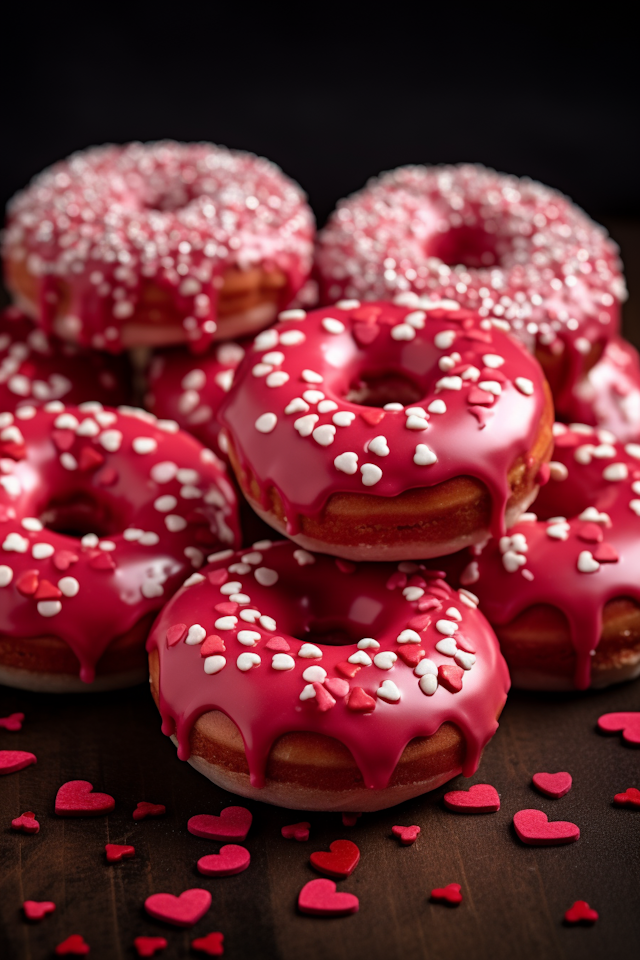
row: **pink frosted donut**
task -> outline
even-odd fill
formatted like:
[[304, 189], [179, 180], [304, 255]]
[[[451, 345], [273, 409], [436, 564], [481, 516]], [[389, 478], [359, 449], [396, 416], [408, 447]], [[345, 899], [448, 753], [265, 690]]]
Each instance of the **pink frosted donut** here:
[[317, 265], [324, 303], [343, 297], [371, 298], [398, 297], [415, 308], [444, 296], [506, 324], [538, 355], [557, 401], [563, 398], [599, 358], [607, 341], [619, 329], [620, 305], [626, 294], [616, 245], [600, 227], [560, 193], [527, 178], [504, 175], [478, 165], [430, 167], [407, 166], [371, 179], [364, 189], [340, 203], [319, 237]]
[[0, 683], [23, 688], [56, 692], [125, 686], [144, 678], [144, 640], [156, 612], [215, 547], [239, 543], [236, 496], [216, 456], [170, 421], [157, 420], [151, 414], [132, 408], [109, 409], [94, 401], [73, 407], [54, 401], [17, 419], [9, 412], [0, 413]]
[[74, 345], [46, 335], [16, 307], [9, 307], [0, 313], [0, 410], [15, 412], [18, 407], [54, 400], [63, 399], [65, 403], [78, 403], [89, 400], [96, 400], [111, 405], [130, 402], [132, 393], [132, 371], [125, 357], [116, 358], [108, 354], [83, 350]]
[[234, 385], [219, 414], [227, 433], [228, 455], [242, 491], [255, 511], [268, 523], [304, 547], [355, 560], [398, 560], [440, 556], [502, 532], [532, 501], [552, 447], [553, 412], [549, 391], [538, 363], [515, 340], [473, 312], [457, 308], [414, 310], [391, 304], [342, 301], [332, 307], [314, 311], [292, 310], [282, 313], [278, 325], [259, 334], [236, 373]]
[[194, 435], [206, 446], [214, 450], [220, 456], [226, 459], [226, 451], [219, 447], [220, 426], [217, 418], [218, 410], [232, 385], [236, 368], [244, 356], [247, 344], [229, 341], [214, 345], [206, 354], [195, 357], [188, 351], [181, 349], [168, 349], [155, 353], [148, 368], [148, 392], [145, 398], [145, 406], [155, 415], [176, 420], [181, 427]]
[[459, 578], [478, 593], [483, 611], [497, 632], [515, 686], [552, 690], [603, 686], [640, 675], [640, 444], [617, 444], [610, 433], [580, 425], [555, 424], [556, 441], [549, 485], [543, 488], [535, 504], [536, 514], [525, 515], [499, 542], [491, 541]]
[[241, 795], [299, 810], [378, 810], [434, 788], [462, 771], [467, 777], [476, 771], [483, 748], [495, 732], [509, 686], [508, 674], [493, 633], [468, 590], [457, 592], [420, 564], [355, 564], [308, 552], [285, 540], [272, 545], [267, 539], [240, 553], [226, 552], [190, 580], [164, 608], [149, 637], [151, 686], [162, 716], [164, 733], [174, 736], [179, 756], [219, 785]]
[[166, 141], [92, 148], [75, 154], [41, 173], [9, 204], [4, 249], [6, 283], [21, 306], [45, 328], [67, 339], [114, 352], [133, 346], [188, 342], [193, 350], [201, 353], [213, 339], [241, 336], [265, 327], [305, 284], [311, 269], [314, 231], [313, 215], [300, 188], [267, 159], [205, 143], [184, 144]]

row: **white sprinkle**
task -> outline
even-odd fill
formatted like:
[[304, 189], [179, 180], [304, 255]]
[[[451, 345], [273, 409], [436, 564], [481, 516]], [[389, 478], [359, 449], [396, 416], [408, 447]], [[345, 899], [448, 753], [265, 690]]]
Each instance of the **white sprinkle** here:
[[284, 412], [286, 414], [299, 413], [297, 412], [305, 413], [309, 410], [309, 406], [302, 398], [296, 397], [290, 401], [290, 402], [285, 408]]
[[388, 679], [387, 678], [380, 686], [377, 691], [377, 696], [380, 698], [390, 702], [398, 702], [401, 698], [401, 694], [398, 688], [394, 682]]
[[203, 642], [206, 636], [206, 630], [201, 624], [194, 624], [190, 626], [184, 642], [189, 645], [197, 645]]
[[274, 429], [277, 423], [277, 417], [275, 413], [271, 412], [267, 412], [258, 417], [258, 418], [255, 422], [255, 427], [257, 431], [266, 434], [271, 433]]
[[350, 663], [363, 666], [370, 666], [372, 663], [371, 657], [363, 650], [358, 650], [350, 656], [349, 655], [348, 662]]
[[402, 322], [391, 329], [391, 337], [397, 341], [412, 341], [416, 336], [416, 330], [410, 325]]
[[284, 371], [275, 371], [267, 376], [266, 381], [267, 386], [271, 388], [275, 388], [283, 386], [289, 379], [289, 374]]
[[293, 657], [285, 653], [275, 653], [272, 658], [272, 668], [278, 671], [287, 671], [293, 669], [295, 666], [295, 661]]
[[348, 451], [339, 455], [334, 460], [334, 465], [336, 469], [349, 475], [353, 475], [357, 472], [358, 456], [355, 452]]
[[415, 586], [409, 586], [403, 589], [403, 595], [407, 601], [414, 602], [420, 599], [424, 595], [424, 591], [422, 588]]
[[273, 366], [269, 364], [265, 363], [259, 362], [252, 367], [252, 373], [254, 377], [259, 378], [265, 377], [273, 371]]
[[452, 636], [458, 630], [458, 623], [454, 621], [445, 619], [439, 619], [435, 624], [437, 631], [446, 636]]
[[259, 620], [261, 626], [266, 630], [272, 632], [276, 630], [276, 621], [271, 617], [267, 615], [262, 615]]
[[323, 377], [316, 372], [310, 369], [304, 369], [301, 374], [301, 377], [305, 382], [318, 384], [323, 382]]
[[442, 378], [436, 382], [436, 390], [445, 390], [458, 391], [462, 389], [463, 382], [460, 376], [449, 376]]
[[334, 411], [338, 409], [338, 404], [331, 400], [325, 400], [327, 399], [319, 401], [317, 408], [320, 414], [328, 413]]
[[577, 562], [577, 567], [580, 572], [585, 573], [592, 573], [597, 571], [600, 566], [599, 562], [595, 559], [590, 551], [585, 550], [580, 552]]
[[331, 424], [324, 424], [314, 429], [312, 435], [314, 440], [321, 446], [328, 446], [334, 442], [336, 427]]
[[11, 582], [13, 578], [13, 572], [12, 568], [6, 565], [0, 565], [0, 588], [8, 586]]
[[478, 562], [474, 560], [469, 563], [460, 576], [460, 582], [463, 584], [468, 585], [476, 583], [480, 578]]
[[433, 450], [426, 444], [418, 444], [415, 449], [413, 460], [416, 465], [423, 466], [431, 465], [437, 461], [437, 456]]
[[339, 411], [333, 415], [332, 419], [334, 424], [340, 427], [349, 427], [355, 418], [355, 414], [353, 412], [345, 411]]
[[437, 677], [429, 672], [420, 678], [419, 683], [419, 687], [423, 694], [430, 696], [436, 693], [438, 685]]
[[209, 555], [207, 557], [207, 562], [212, 563], [225, 560], [233, 555], [234, 551], [230, 549], [226, 549]]
[[233, 593], [235, 593], [242, 589], [242, 584], [238, 581], [228, 581], [220, 586], [219, 590], [223, 595], [228, 596]]
[[345, 325], [339, 320], [327, 317], [322, 320], [322, 325], [325, 330], [330, 333], [336, 335], [342, 334], [345, 330]]
[[148, 599], [152, 599], [164, 595], [164, 588], [161, 583], [155, 580], [144, 580], [141, 586], [141, 594]]
[[178, 471], [178, 465], [171, 461], [163, 461], [153, 465], [150, 471], [151, 478], [156, 482], [162, 484], [169, 482], [174, 479]]
[[421, 639], [418, 633], [412, 629], [404, 629], [397, 637], [397, 642], [401, 644], [410, 643], [420, 643]]
[[610, 526], [611, 521], [609, 515], [604, 512], [599, 512], [595, 507], [591, 506], [586, 508], [579, 516], [579, 519], [586, 522], [591, 522], [602, 523], [607, 526]]
[[176, 507], [178, 502], [176, 497], [172, 495], [163, 495], [154, 500], [154, 506], [157, 511], [164, 513], [168, 513]]
[[414, 430], [423, 430], [427, 429], [429, 425], [427, 420], [423, 418], [414, 415], [410, 415], [406, 420], [405, 425], [407, 429]]
[[632, 499], [629, 504], [630, 509], [638, 516], [640, 516], [640, 499]]
[[184, 580], [183, 585], [185, 587], [189, 587], [201, 582], [205, 580], [205, 578], [202, 574], [196, 573], [192, 573], [188, 578]]
[[480, 381], [478, 385], [480, 389], [481, 389], [497, 397], [501, 395], [502, 391], [502, 385], [497, 381], [488, 380], [484, 381]]
[[568, 477], [568, 470], [564, 463], [557, 461], [550, 461], [549, 465], [550, 471], [550, 478], [554, 481], [565, 481]]
[[511, 550], [507, 550], [503, 555], [502, 559], [503, 565], [506, 571], [512, 573], [516, 572], [518, 569], [526, 563], [526, 557]]
[[372, 638], [362, 638], [357, 645], [358, 649], [366, 650], [367, 649], [379, 649], [380, 645], [379, 642]]
[[143, 533], [139, 540], [139, 544], [146, 546], [155, 546], [159, 541], [159, 535], [152, 531], [143, 532]]
[[40, 615], [46, 618], [52, 617], [60, 613], [62, 609], [62, 603], [58, 600], [49, 600], [47, 601], [39, 601], [37, 604], [37, 610]]
[[325, 394], [321, 391], [313, 389], [308, 389], [303, 392], [303, 396], [304, 400], [311, 404], [317, 404], [325, 398]]
[[383, 409], [387, 411], [403, 411], [403, 405], [398, 402], [391, 402], [384, 405]]
[[532, 395], [534, 391], [534, 386], [533, 382], [529, 379], [524, 377], [515, 377], [515, 385], [520, 392], [528, 396]]
[[255, 570], [254, 575], [257, 582], [263, 586], [268, 587], [273, 586], [278, 581], [279, 577], [278, 573], [274, 570], [266, 567], [260, 567]]
[[303, 658], [312, 659], [319, 659], [323, 656], [321, 649], [312, 643], [304, 643], [298, 651], [298, 656]]
[[[273, 347], [277, 346], [279, 339], [278, 332], [273, 329], [269, 329], [260, 332], [255, 338], [253, 342], [253, 346], [254, 350], [259, 351], [272, 349]], [[199, 387], [195, 389], [200, 389]]]
[[307, 684], [303, 689], [299, 696], [300, 700], [304, 701], [308, 699], [312, 699], [316, 697], [316, 692], [314, 686], [311, 684]]
[[502, 366], [505, 361], [503, 357], [499, 355], [493, 354], [485, 354], [482, 358], [483, 364], [487, 367], [496, 369]]
[[372, 486], [379, 482], [383, 475], [382, 470], [376, 464], [365, 463], [359, 468], [362, 475], [362, 483], [366, 486]]
[[216, 630], [229, 631], [234, 629], [237, 623], [237, 617], [233, 616], [224, 616], [219, 618], [215, 621], [214, 626]]
[[609, 465], [603, 470], [603, 475], [604, 479], [613, 482], [625, 480], [628, 476], [628, 468], [626, 464], [621, 462], [617, 462]]
[[640, 460], [640, 444], [634, 443], [627, 443], [624, 448], [626, 453], [633, 458]]
[[36, 518], [30, 517], [26, 517], [22, 519], [21, 524], [23, 528], [30, 532], [40, 532], [43, 528], [43, 524]]
[[299, 549], [294, 550], [293, 554], [294, 558], [299, 565], [302, 566], [313, 564], [316, 562], [314, 555], [303, 549], [299, 548]]
[[135, 453], [142, 455], [154, 452], [157, 448], [157, 442], [154, 438], [148, 437], [136, 437], [132, 442], [132, 447]]
[[238, 657], [236, 662], [237, 668], [243, 672], [249, 671], [253, 667], [259, 666], [261, 662], [261, 657], [257, 654], [253, 652], [243, 652]]
[[465, 670], [470, 670], [476, 662], [476, 657], [472, 654], [466, 651], [458, 650], [454, 656], [454, 659], [457, 664]]
[[32, 555], [35, 559], [40, 560], [45, 559], [53, 555], [55, 548], [50, 543], [35, 543], [32, 548]]
[[81, 539], [81, 543], [82, 547], [89, 549], [97, 548], [99, 541], [98, 536], [94, 533], [89, 533], [84, 535]]
[[120, 448], [122, 441], [122, 434], [120, 430], [112, 429], [103, 431], [97, 441], [109, 452], [117, 452]]
[[318, 665], [312, 665], [305, 669], [302, 674], [302, 678], [309, 683], [317, 682], [322, 683], [327, 678], [327, 673], [325, 669]]
[[447, 330], [438, 332], [434, 339], [435, 346], [439, 349], [449, 349], [455, 341], [457, 334], [455, 330]]
[[294, 329], [285, 331], [280, 334], [280, 344], [287, 346], [298, 345], [302, 343], [306, 340], [306, 336], [302, 331]]
[[114, 541], [106, 540], [101, 540], [98, 545], [99, 549], [109, 552], [116, 549], [116, 544]]
[[366, 448], [368, 452], [371, 452], [376, 455], [382, 457], [388, 456], [390, 452], [387, 442], [386, 437], [381, 435], [375, 437], [368, 443]]
[[67, 452], [63, 452], [60, 456], [60, 463], [66, 470], [71, 471], [76, 470], [78, 466], [77, 461], [71, 453]]
[[168, 514], [165, 518], [165, 525], [168, 531], [173, 533], [182, 531], [187, 527], [187, 520], [182, 516], [174, 514]]
[[100, 428], [96, 422], [96, 421], [90, 418], [86, 418], [81, 422], [76, 431], [76, 436], [95, 437], [100, 433]]
[[344, 299], [339, 301], [335, 305], [336, 307], [342, 310], [348, 311], [357, 309], [360, 305], [360, 301], [355, 299]]
[[423, 658], [416, 666], [414, 670], [414, 675], [418, 677], [429, 675], [437, 676], [437, 666], [433, 661], [427, 658]]
[[425, 325], [426, 313], [421, 310], [417, 310], [405, 315], [404, 322], [410, 325], [416, 329], [423, 329]]
[[244, 609], [239, 612], [240, 619], [246, 622], [254, 623], [258, 621], [261, 615], [259, 611], [254, 609]]
[[221, 655], [213, 655], [205, 658], [203, 666], [205, 674], [212, 675], [218, 673], [226, 666], [226, 658]]
[[57, 417], [54, 422], [54, 426], [58, 429], [69, 429], [75, 431], [79, 424], [77, 418], [73, 415], [69, 413], [64, 413]]
[[237, 638], [240, 643], [246, 646], [253, 646], [261, 639], [261, 635], [259, 632], [250, 630], [240, 630], [237, 634]]
[[451, 637], [446, 637], [448, 638], [438, 641], [435, 645], [435, 649], [440, 653], [445, 656], [453, 657], [457, 649], [456, 641]]
[[383, 651], [374, 656], [373, 662], [376, 667], [380, 669], [387, 670], [392, 669], [397, 659], [397, 655], [391, 651]]
[[275, 366], [279, 366], [283, 363], [285, 358], [284, 354], [280, 351], [272, 351], [265, 354], [262, 358], [262, 362], [268, 364]]
[[436, 399], [430, 403], [427, 409], [429, 413], [436, 414], [442, 414], [446, 413], [447, 408], [444, 400], [440, 399]]
[[281, 311], [278, 315], [278, 321], [287, 321], [306, 320], [306, 311], [302, 309], [288, 309], [290, 310]]
[[319, 418], [317, 414], [308, 414], [294, 421], [294, 428], [296, 429], [300, 436], [305, 437], [309, 436], [312, 432]]
[[569, 538], [570, 528], [568, 523], [555, 523], [547, 526], [546, 531], [547, 535], [551, 538], [565, 541]]

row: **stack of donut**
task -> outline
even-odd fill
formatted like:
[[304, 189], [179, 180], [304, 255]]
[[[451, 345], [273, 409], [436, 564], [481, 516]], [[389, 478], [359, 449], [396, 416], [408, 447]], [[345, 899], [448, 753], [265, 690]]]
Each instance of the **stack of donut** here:
[[[4, 243], [5, 277], [16, 304], [2, 318], [0, 349], [0, 682], [37, 690], [90, 690], [135, 684], [148, 669], [153, 696], [180, 757], [227, 790], [291, 808], [352, 811], [381, 809], [475, 771], [504, 705], [511, 681], [549, 689], [611, 682], [640, 673], [640, 588], [633, 585], [635, 527], [640, 511], [640, 364], [619, 335], [619, 307], [625, 291], [616, 249], [603, 231], [560, 195], [537, 184], [474, 167], [405, 168], [383, 176], [340, 205], [318, 238], [313, 281], [313, 217], [299, 188], [268, 161], [210, 145], [163, 142], [88, 149], [47, 170], [10, 204]], [[133, 388], [127, 352], [145, 365], [146, 385]], [[261, 536], [241, 536], [238, 508]], [[585, 423], [554, 424], [555, 415]], [[323, 305], [309, 310], [316, 289]]]

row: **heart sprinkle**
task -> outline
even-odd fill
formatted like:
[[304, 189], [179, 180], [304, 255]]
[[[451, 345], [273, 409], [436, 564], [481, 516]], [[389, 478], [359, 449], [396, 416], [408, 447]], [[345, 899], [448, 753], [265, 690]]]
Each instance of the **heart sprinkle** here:
[[537, 790], [544, 795], [556, 799], [558, 799], [564, 796], [570, 791], [572, 784], [572, 778], [570, 774], [566, 772], [559, 772], [555, 774], [543, 773], [535, 773], [532, 779], [532, 783]]
[[252, 824], [252, 814], [247, 808], [239, 806], [230, 806], [222, 810], [219, 816], [204, 814], [194, 816], [190, 818], [187, 824], [188, 831], [194, 835], [205, 839], [222, 840], [235, 840], [244, 841]]
[[459, 905], [463, 899], [461, 892], [461, 885], [457, 883], [449, 883], [446, 887], [440, 888], [436, 888], [432, 890], [430, 896], [433, 901], [445, 904], [454, 907]]
[[360, 851], [356, 844], [349, 840], [335, 840], [330, 845], [330, 852], [320, 851], [312, 853], [310, 857], [310, 862], [314, 868], [330, 877], [342, 879], [350, 875], [356, 868], [360, 859]]
[[582, 924], [591, 925], [599, 919], [599, 915], [595, 910], [591, 909], [586, 901], [579, 900], [574, 902], [572, 906], [564, 913], [564, 921], [568, 924]]
[[64, 956], [68, 955], [81, 956], [85, 956], [90, 952], [90, 948], [81, 935], [75, 934], [70, 936], [55, 948], [55, 952], [56, 956]]
[[514, 816], [513, 821], [514, 827], [519, 838], [523, 843], [530, 845], [546, 846], [572, 843], [580, 838], [580, 828], [575, 824], [568, 821], [549, 821], [547, 816], [544, 812], [534, 809], [526, 809], [517, 812]]
[[135, 848], [130, 845], [126, 845], [107, 843], [105, 849], [107, 862], [112, 863], [119, 862], [124, 859], [129, 859], [135, 856]]
[[250, 855], [248, 850], [240, 845], [232, 844], [226, 844], [221, 847], [219, 853], [205, 856], [197, 860], [197, 867], [200, 873], [207, 876], [229, 876], [240, 873], [247, 869], [250, 864]]
[[468, 790], [450, 791], [444, 795], [444, 804], [447, 809], [454, 812], [475, 814], [497, 812], [500, 808], [500, 799], [496, 789], [488, 784], [475, 784]]
[[134, 947], [139, 956], [145, 958], [149, 958], [153, 956], [158, 952], [166, 948], [169, 942], [163, 937], [151, 937], [141, 936], [135, 938], [133, 942]]
[[73, 780], [62, 785], [58, 790], [55, 801], [55, 811], [58, 816], [97, 816], [109, 813], [115, 806], [115, 799], [108, 794], [98, 793], [93, 793], [93, 786], [90, 782], [82, 780]]
[[281, 835], [286, 839], [295, 839], [296, 841], [303, 842], [308, 840], [309, 838], [310, 823], [305, 821], [284, 826], [281, 830]]
[[301, 912], [306, 914], [325, 917], [334, 916], [344, 916], [358, 912], [359, 908], [359, 901], [356, 895], [345, 892], [337, 893], [335, 881], [325, 879], [317, 879], [308, 882], [301, 890], [298, 899], [298, 907]]
[[138, 821], [146, 818], [147, 817], [156, 817], [165, 814], [167, 808], [162, 804], [155, 804], [141, 800], [137, 805], [132, 815], [134, 820]]
[[23, 909], [25, 918], [31, 921], [40, 921], [47, 915], [56, 909], [55, 903], [48, 901], [39, 901], [28, 900], [23, 903]]
[[19, 817], [12, 820], [11, 825], [13, 830], [21, 831], [28, 834], [37, 834], [40, 829], [40, 824], [35, 818], [35, 813], [30, 811], [24, 813]]
[[194, 951], [203, 953], [209, 956], [222, 956], [224, 952], [223, 943], [224, 937], [222, 933], [218, 932], [212, 932], [204, 937], [196, 938], [191, 942], [191, 946]]

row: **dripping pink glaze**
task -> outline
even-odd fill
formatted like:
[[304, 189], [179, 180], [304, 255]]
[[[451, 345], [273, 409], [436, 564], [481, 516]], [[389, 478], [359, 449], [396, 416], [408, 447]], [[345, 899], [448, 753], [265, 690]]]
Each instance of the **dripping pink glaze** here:
[[[507, 624], [533, 604], [546, 604], [556, 607], [567, 616], [577, 660], [574, 682], [577, 689], [587, 689], [591, 679], [590, 652], [596, 649], [601, 635], [603, 609], [608, 600], [626, 596], [640, 602], [640, 445], [615, 443], [610, 434], [580, 425], [578, 430], [555, 424], [556, 444], [552, 460], [568, 469], [567, 479], [552, 479], [565, 472], [552, 464], [551, 481], [542, 489], [534, 507], [541, 520], [528, 519], [515, 524], [501, 543], [489, 542], [473, 565], [467, 568], [460, 579], [478, 593], [483, 612], [496, 627]], [[604, 544], [612, 546], [618, 556], [617, 562], [602, 562], [594, 573], [583, 573], [577, 568], [578, 557], [584, 551], [595, 551], [599, 544], [584, 538], [594, 531], [602, 530]], [[525, 537], [527, 550], [514, 549], [526, 560], [515, 572], [507, 572], [504, 549], [513, 550], [513, 536]], [[566, 517], [566, 541], [549, 536], [547, 529], [555, 527], [543, 518]], [[621, 480], [609, 480], [602, 473], [614, 464], [622, 464], [629, 476]], [[594, 523], [590, 514], [601, 515]]]
[[111, 405], [128, 402], [131, 398], [131, 385], [132, 373], [126, 357], [114, 357], [108, 354], [84, 350], [73, 344], [48, 336], [34, 325], [19, 308], [11, 306], [0, 313], [0, 410], [14, 412], [18, 406], [63, 399], [65, 403], [78, 403], [89, 400], [95, 400]]
[[217, 413], [233, 382], [235, 371], [251, 341], [227, 341], [215, 345], [205, 354], [194, 357], [188, 350], [176, 349], [159, 350], [154, 355], [148, 368], [148, 393], [145, 399], [145, 406], [156, 415], [176, 420], [182, 428], [191, 433], [220, 456], [226, 459], [226, 451], [220, 448], [220, 425], [217, 419]]
[[479, 165], [402, 167], [369, 181], [363, 190], [342, 201], [319, 236], [316, 266], [321, 288], [321, 302], [330, 303], [341, 297], [376, 298], [402, 297], [402, 302], [418, 307], [421, 299], [446, 297], [508, 323], [516, 336], [531, 349], [536, 345], [554, 354], [567, 353], [568, 367], [558, 398], [562, 402], [583, 374], [585, 354], [594, 343], [605, 343], [620, 327], [620, 306], [626, 294], [617, 247], [604, 230], [560, 193], [527, 178], [503, 175]]
[[[55, 401], [38, 410], [32, 407], [29, 419], [15, 420], [11, 413], [0, 413], [0, 635], [25, 638], [53, 635], [67, 642], [81, 663], [81, 680], [92, 682], [97, 661], [114, 638], [129, 631], [141, 618], [159, 609], [188, 576], [204, 562], [207, 552], [223, 543], [234, 545], [239, 542], [236, 498], [223, 466], [212, 453], [170, 421], [160, 421], [144, 411], [123, 407], [117, 411], [92, 402], [73, 407]], [[80, 539], [35, 526], [53, 500], [76, 500], [84, 494], [110, 515], [105, 536]], [[42, 615], [37, 598], [17, 590], [25, 571], [36, 571], [39, 587], [46, 581], [51, 599], [60, 609], [53, 615]], [[77, 595], [68, 596], [57, 586], [62, 578], [74, 577], [78, 585]], [[133, 446], [142, 437], [155, 442], [153, 451], [138, 453]], [[170, 510], [156, 505], [157, 498], [170, 495], [175, 501]], [[104, 448], [114, 437], [113, 430], [122, 435], [118, 450]], [[42, 549], [35, 544], [53, 547], [51, 556], [37, 558]]]
[[310, 275], [314, 230], [313, 216], [299, 187], [266, 159], [206, 143], [186, 144], [167, 141], [98, 147], [76, 153], [41, 173], [9, 203], [4, 259], [27, 259], [28, 269], [39, 277], [38, 319], [45, 329], [51, 329], [56, 309], [56, 281], [62, 278], [69, 284], [72, 298], [66, 324], [70, 339], [113, 352], [120, 351], [120, 328], [134, 313], [143, 279], [150, 279], [170, 295], [186, 329], [189, 344], [195, 352], [204, 351], [215, 335], [216, 302], [223, 272], [229, 267], [279, 269], [288, 279], [281, 306], [289, 303]]
[[[244, 742], [253, 786], [264, 786], [266, 762], [273, 742], [292, 730], [316, 732], [337, 739], [350, 750], [368, 788], [385, 788], [407, 743], [415, 737], [433, 735], [447, 720], [458, 726], [468, 744], [462, 772], [467, 776], [475, 773], [482, 750], [498, 727], [496, 718], [509, 692], [509, 676], [493, 632], [477, 608], [472, 593], [459, 594], [418, 564], [351, 563], [304, 551], [288, 541], [262, 541], [245, 551], [221, 559], [203, 570], [200, 582], [180, 590], [164, 608], [150, 634], [146, 649], [157, 649], [160, 663], [160, 705], [164, 733], [171, 734], [175, 725], [181, 760], [189, 757], [189, 733], [198, 717], [210, 710], [221, 710], [238, 726]], [[350, 689], [361, 686], [375, 701], [374, 711], [365, 715], [348, 709], [348, 694], [323, 711], [318, 708], [318, 697], [301, 701], [300, 694], [308, 682], [301, 674], [315, 664], [326, 670], [328, 680], [345, 677], [335, 666], [358, 652], [358, 640], [373, 637], [381, 647], [365, 650], [368, 655], [419, 647], [436, 666], [455, 662], [434, 649], [436, 643], [446, 638], [434, 626], [452, 606], [459, 612], [458, 649], [475, 653], [476, 663], [464, 673], [461, 691], [454, 693], [439, 685], [432, 697], [422, 693], [412, 667], [398, 658], [390, 670], [367, 664], [348, 682]], [[166, 632], [176, 624], [197, 625], [224, 640], [226, 665], [217, 674], [206, 674], [199, 644], [189, 645], [183, 638], [170, 647]], [[243, 599], [237, 610], [238, 624], [228, 631], [215, 628], [217, 603], [233, 601], [234, 594], [226, 594], [209, 579], [219, 580], [227, 573], [226, 583], [240, 583]], [[340, 630], [351, 642], [344, 645], [316, 644], [323, 656], [309, 660], [298, 655], [303, 641], [314, 643], [313, 624], [317, 630]], [[293, 668], [282, 672], [272, 668], [272, 657], [278, 650], [266, 646], [273, 636], [283, 639], [294, 662]], [[425, 622], [420, 631], [420, 643], [399, 644], [396, 639], [413, 618], [422, 614]], [[246, 608], [275, 619], [275, 629], [244, 621], [239, 614]], [[376, 692], [385, 679], [393, 681], [402, 697], [393, 703], [380, 699]], [[235, 665], [239, 654], [255, 652], [262, 662], [244, 673]], [[261, 634], [253, 647], [240, 644], [236, 634], [246, 628]], [[402, 594], [407, 585], [421, 587], [423, 594], [412, 602]], [[278, 581], [267, 587], [258, 581], [266, 567]]]
[[[263, 507], [269, 508], [269, 489], [273, 484], [284, 501], [290, 535], [299, 531], [299, 515], [319, 515], [330, 495], [339, 491], [367, 493], [388, 497], [463, 475], [474, 476], [486, 484], [493, 501], [491, 527], [495, 536], [503, 532], [505, 505], [509, 496], [508, 473], [517, 458], [532, 448], [545, 402], [541, 368], [519, 343], [471, 311], [449, 308], [416, 311], [392, 304], [342, 301], [335, 305], [305, 314], [304, 310], [286, 311], [277, 325], [258, 335], [237, 371], [233, 387], [220, 412], [221, 421], [228, 430], [243, 468], [252, 470], [261, 487]], [[344, 399], [363, 374], [401, 373], [413, 380], [420, 398], [398, 411], [369, 407]], [[294, 425], [302, 416], [318, 415], [314, 428], [331, 424], [341, 411], [354, 416], [349, 426], [335, 426], [334, 442], [322, 447], [313, 434], [302, 436]], [[419, 406], [427, 413], [425, 429], [408, 429], [406, 410]], [[347, 451], [357, 455], [357, 472], [349, 475], [335, 466], [335, 458]], [[382, 469], [382, 477], [375, 485], [364, 486], [360, 467], [368, 462]], [[414, 463], [417, 444], [425, 444], [437, 455], [437, 461], [427, 466]], [[309, 390], [320, 391], [325, 400], [311, 400], [296, 412], [284, 412], [294, 399], [303, 399]], [[278, 417], [274, 428], [268, 434], [257, 430], [256, 421], [267, 412]], [[380, 435], [387, 439], [388, 456], [367, 451], [367, 444]], [[475, 379], [463, 379], [461, 389], [442, 389], [439, 383], [471, 373]], [[532, 395], [525, 395], [515, 384], [520, 377], [532, 383]], [[428, 413], [432, 401], [445, 401], [446, 413]], [[478, 387], [486, 382], [498, 382], [499, 397]], [[436, 347], [437, 336], [450, 330], [450, 346]], [[324, 328], [327, 320], [344, 326], [343, 332], [333, 333]], [[499, 367], [488, 368], [484, 356], [501, 358]], [[270, 386], [272, 376], [288, 375], [285, 384]], [[308, 369], [322, 378], [320, 383], [308, 382]], [[324, 401], [333, 401], [337, 409], [322, 413]], [[410, 339], [393, 339], [399, 326]], [[374, 424], [363, 418], [373, 416], [380, 418]], [[456, 353], [461, 359], [446, 360]]]

